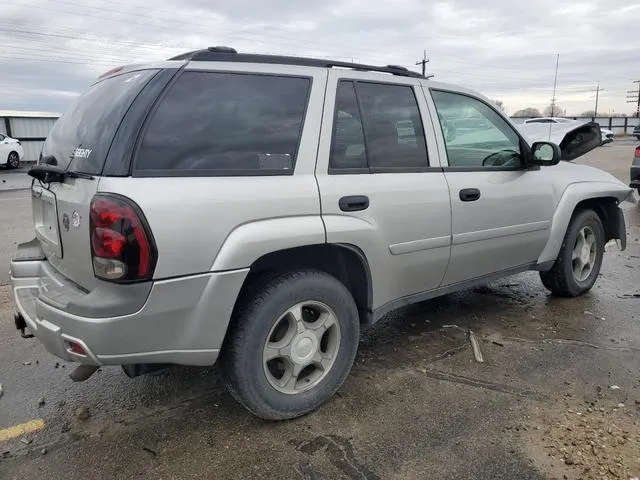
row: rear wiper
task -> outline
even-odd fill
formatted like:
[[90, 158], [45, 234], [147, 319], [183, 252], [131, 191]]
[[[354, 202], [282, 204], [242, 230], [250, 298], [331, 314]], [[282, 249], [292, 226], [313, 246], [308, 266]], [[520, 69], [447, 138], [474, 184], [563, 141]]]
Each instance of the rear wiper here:
[[82, 178], [91, 180], [95, 179], [92, 175], [84, 173], [63, 170], [62, 168], [49, 164], [41, 164], [33, 167], [28, 171], [28, 175], [44, 183], [60, 183], [64, 182], [65, 177], [74, 178]]

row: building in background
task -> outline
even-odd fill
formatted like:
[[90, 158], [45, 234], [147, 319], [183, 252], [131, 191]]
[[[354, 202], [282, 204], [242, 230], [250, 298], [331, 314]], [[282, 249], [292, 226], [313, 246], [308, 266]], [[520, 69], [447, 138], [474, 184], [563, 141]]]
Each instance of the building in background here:
[[33, 162], [38, 160], [44, 141], [59, 115], [54, 113], [40, 112], [4, 111], [0, 109], [0, 133], [3, 133], [10, 137], [20, 140], [24, 151], [24, 156], [21, 161]]

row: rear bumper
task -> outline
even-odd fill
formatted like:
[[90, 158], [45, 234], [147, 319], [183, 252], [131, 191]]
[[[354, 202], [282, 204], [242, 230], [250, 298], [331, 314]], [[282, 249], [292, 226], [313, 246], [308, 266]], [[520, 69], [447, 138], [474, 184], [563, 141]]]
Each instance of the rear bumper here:
[[[92, 365], [119, 365], [143, 363], [168, 363], [188, 365], [212, 365], [216, 361], [236, 299], [247, 273], [248, 269], [217, 273], [213, 272], [152, 283], [148, 297], [134, 313], [107, 315], [102, 305], [99, 309], [100, 317], [77, 315], [69, 311], [70, 299], [92, 293], [79, 291], [77, 286], [62, 277], [44, 260], [20, 260], [11, 261], [11, 276], [16, 306], [31, 331], [43, 344], [48, 351], [65, 360]], [[83, 355], [70, 351], [70, 342], [81, 345], [88, 354]], [[55, 285], [55, 302], [51, 297], [51, 285]]]

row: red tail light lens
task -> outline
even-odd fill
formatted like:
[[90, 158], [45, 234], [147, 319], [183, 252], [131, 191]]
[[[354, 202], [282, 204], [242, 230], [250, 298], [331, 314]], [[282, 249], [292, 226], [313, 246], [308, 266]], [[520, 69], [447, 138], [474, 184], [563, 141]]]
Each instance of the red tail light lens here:
[[636, 147], [635, 151], [635, 155], [636, 157], [640, 157], [640, 146], [639, 146], [637, 147]]
[[90, 226], [91, 244], [94, 272], [97, 277], [113, 281], [124, 282], [151, 279], [157, 258], [157, 253], [150, 230], [139, 208], [130, 200], [124, 197], [110, 194], [99, 194], [94, 197], [91, 204], [90, 219]]

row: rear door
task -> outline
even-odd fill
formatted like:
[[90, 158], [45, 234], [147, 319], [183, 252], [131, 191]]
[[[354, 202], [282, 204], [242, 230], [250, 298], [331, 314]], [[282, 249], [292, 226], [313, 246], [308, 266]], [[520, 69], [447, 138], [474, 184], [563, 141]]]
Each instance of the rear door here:
[[436, 288], [440, 285], [449, 260], [450, 244], [450, 204], [448, 187], [440, 166], [432, 125], [419, 81], [413, 78], [396, 76], [386, 79], [379, 74], [330, 69], [316, 174], [320, 190], [322, 211], [328, 242], [351, 244], [361, 249], [369, 262], [373, 284], [373, 309], [399, 298]]
[[133, 99], [159, 70], [139, 70], [125, 73], [105, 79], [95, 84], [77, 99], [53, 127], [43, 147], [41, 162], [56, 165], [65, 170], [78, 173], [87, 178], [66, 178], [64, 182], [44, 185], [35, 180], [32, 190], [32, 205], [36, 235], [50, 264], [68, 278], [85, 288], [90, 289], [95, 285], [90, 247], [89, 228], [89, 212], [91, 200], [96, 191], [106, 158], [117, 130]]

